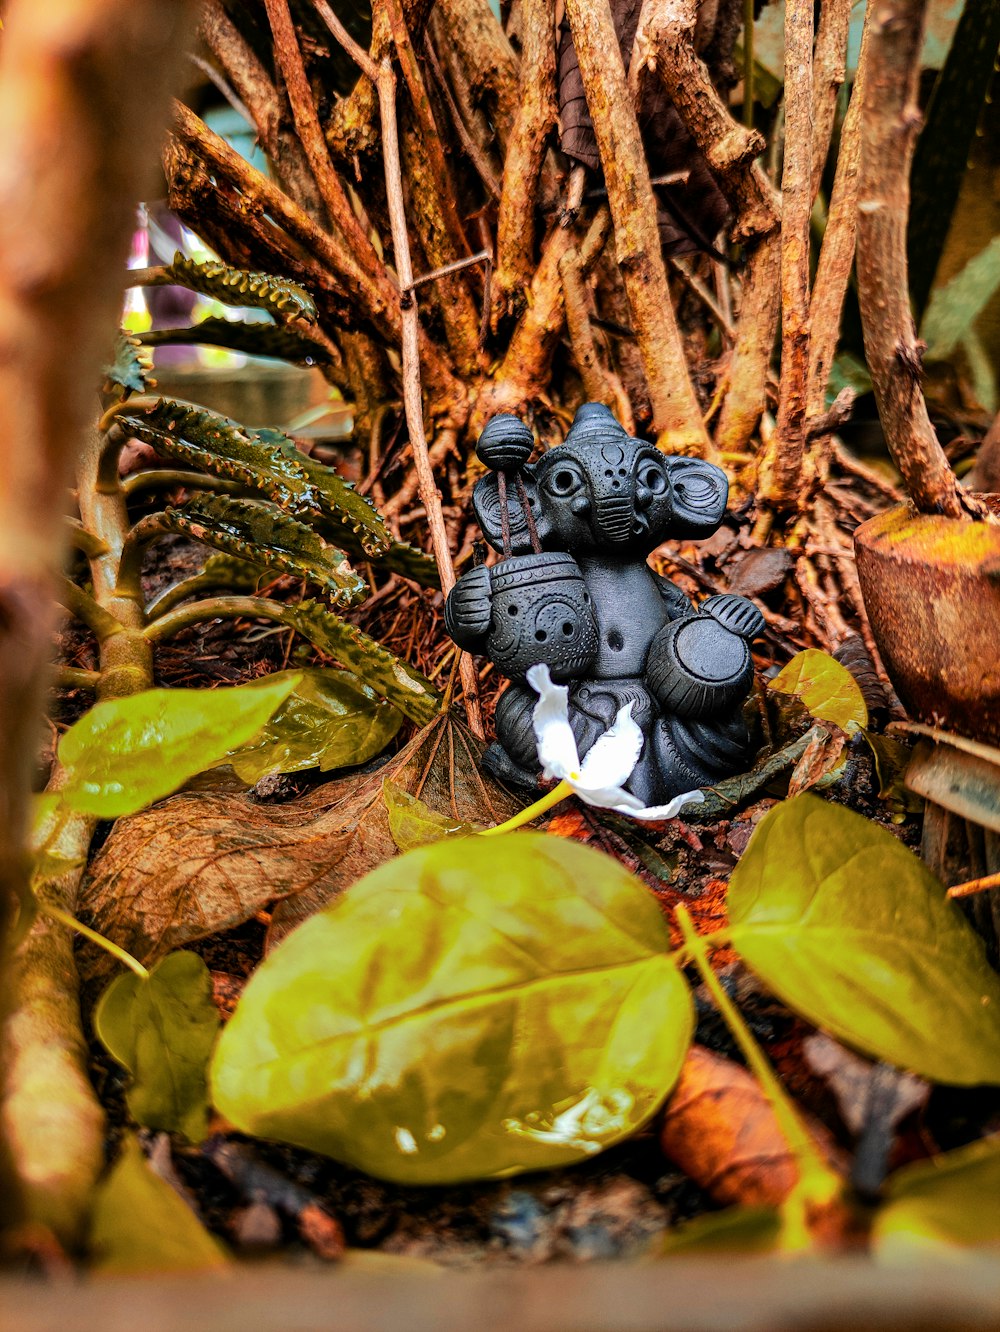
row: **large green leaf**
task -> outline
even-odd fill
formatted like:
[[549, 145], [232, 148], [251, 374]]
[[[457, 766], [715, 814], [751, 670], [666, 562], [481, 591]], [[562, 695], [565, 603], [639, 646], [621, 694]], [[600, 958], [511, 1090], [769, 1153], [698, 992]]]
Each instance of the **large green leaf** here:
[[207, 1067], [219, 1026], [219, 1016], [212, 999], [212, 981], [205, 963], [195, 952], [179, 951], [166, 955], [144, 979], [130, 971], [116, 977], [104, 991], [93, 1013], [96, 1033], [112, 1057], [132, 1074], [126, 1102], [133, 1119], [145, 1126], [179, 1133], [192, 1142], [200, 1142], [205, 1136], [208, 1112]]
[[912, 1262], [921, 1250], [938, 1250], [942, 1247], [1000, 1247], [1000, 1137], [995, 1136], [925, 1161], [910, 1165], [896, 1172], [889, 1181], [886, 1202], [876, 1215], [873, 1226], [873, 1241], [879, 1259]]
[[778, 804], [761, 822], [731, 878], [728, 900], [732, 945], [778, 997], [812, 1022], [859, 1049], [937, 1081], [965, 1085], [1000, 1081], [1000, 980], [987, 963], [983, 945], [929, 870], [890, 833], [852, 812], [807, 794]]
[[92, 1270], [105, 1274], [160, 1274], [173, 1271], [201, 1271], [225, 1268], [229, 1262], [225, 1251], [176, 1192], [150, 1168], [134, 1135], [125, 1136], [119, 1158], [96, 1191], [89, 1240]]
[[582, 1160], [630, 1134], [648, 1119], [675, 1083], [692, 1034], [692, 997], [669, 955], [667, 931], [655, 899], [615, 861], [584, 846], [538, 834], [514, 834], [502, 839], [450, 839], [410, 852], [369, 873], [342, 898], [295, 930], [257, 969], [220, 1041], [212, 1066], [213, 1101], [242, 1130], [321, 1151], [384, 1178], [419, 1184], [502, 1176]]
[[307, 525], [287, 516], [276, 506], [263, 502], [218, 495], [197, 495], [181, 507], [167, 509], [161, 517], [163, 526], [213, 546], [238, 559], [256, 563], [318, 584], [335, 605], [353, 605], [364, 599], [368, 587], [351, 567], [343, 552], [327, 544]]
[[769, 683], [770, 689], [797, 696], [815, 719], [833, 724], [846, 731], [853, 732], [868, 725], [867, 708], [859, 686], [850, 672], [830, 655], [814, 648], [797, 653]]
[[293, 690], [297, 676], [290, 676], [270, 684], [254, 684], [210, 690], [153, 689], [123, 699], [100, 701], [62, 736], [57, 755], [66, 775], [60, 792], [63, 802], [76, 810], [109, 819], [133, 813], [176, 790], [197, 773], [217, 763], [234, 746], [251, 739]]
[[282, 672], [266, 677], [270, 683], [295, 675], [299, 682], [279, 709], [252, 740], [230, 751], [227, 759], [243, 782], [252, 784], [269, 774], [295, 772], [317, 767], [323, 772], [363, 763], [381, 752], [401, 727], [403, 714], [352, 674], [331, 669], [315, 668], [296, 672]]

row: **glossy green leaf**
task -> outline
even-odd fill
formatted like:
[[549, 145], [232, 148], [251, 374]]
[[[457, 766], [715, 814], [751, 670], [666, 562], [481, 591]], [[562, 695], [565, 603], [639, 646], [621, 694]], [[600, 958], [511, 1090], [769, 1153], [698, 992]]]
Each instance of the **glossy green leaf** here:
[[778, 1209], [760, 1206], [730, 1207], [720, 1212], [704, 1214], [669, 1231], [664, 1239], [661, 1252], [665, 1256], [710, 1254], [714, 1255], [755, 1254], [776, 1252], [780, 1246], [782, 1227], [782, 1216]]
[[113, 1058], [132, 1074], [126, 1102], [133, 1119], [147, 1127], [176, 1132], [196, 1143], [205, 1137], [208, 1110], [207, 1067], [219, 1026], [219, 1016], [213, 1000], [211, 976], [203, 960], [195, 953], [180, 950], [164, 957], [145, 979], [130, 971], [116, 977], [104, 991], [94, 1011], [94, 1024], [97, 1035]]
[[333, 524], [335, 540], [372, 557], [382, 554], [392, 545], [392, 535], [370, 500], [360, 494], [333, 469], [302, 453], [282, 431], [274, 429], [250, 429], [219, 413], [184, 402], [161, 398], [154, 405], [120, 415], [123, 429], [152, 445], [161, 455], [259, 493], [293, 517], [310, 525]]
[[270, 720], [250, 742], [230, 751], [227, 759], [243, 782], [252, 784], [269, 774], [297, 772], [316, 767], [323, 771], [361, 764], [381, 752], [401, 727], [403, 714], [348, 672], [313, 667], [299, 672], [280, 672], [265, 678], [274, 683], [294, 675], [299, 682]]
[[104, 1274], [160, 1274], [165, 1272], [217, 1270], [229, 1266], [228, 1254], [176, 1192], [148, 1166], [135, 1135], [126, 1135], [117, 1161], [96, 1191], [89, 1238], [92, 1271]]
[[387, 811], [389, 830], [393, 840], [400, 851], [407, 851], [450, 837], [472, 835], [478, 830], [456, 816], [435, 811], [419, 798], [406, 791], [387, 777], [382, 783], [383, 799]]
[[848, 732], [853, 732], [868, 725], [867, 708], [859, 686], [849, 671], [827, 653], [814, 649], [808, 649], [795, 655], [769, 683], [771, 689], [797, 696], [815, 719], [833, 724]]
[[886, 1202], [876, 1215], [872, 1233], [875, 1250], [880, 1260], [912, 1262], [922, 1250], [938, 1250], [942, 1247], [1000, 1247], [1000, 1137], [994, 1136], [899, 1170], [889, 1180]]
[[441, 697], [428, 679], [418, 671], [356, 626], [330, 611], [317, 601], [308, 600], [287, 605], [283, 620], [392, 703], [407, 717], [421, 726], [428, 725], [441, 710]]
[[612, 858], [572, 842], [527, 832], [500, 838], [451, 838], [391, 860], [356, 883], [347, 894], [292, 932], [253, 975], [215, 1053], [211, 1076], [215, 1106], [240, 1129], [323, 1152], [384, 1178], [423, 1184], [508, 1175], [582, 1160], [629, 1135], [648, 1119], [675, 1083], [692, 1035], [692, 997], [668, 953], [668, 933], [654, 897]]
[[908, 814], [920, 814], [923, 810], [923, 801], [921, 797], [907, 788], [904, 781], [904, 774], [913, 749], [895, 737], [876, 733], [864, 728], [862, 733], [873, 754], [879, 785], [878, 798], [886, 802], [894, 822], [902, 822]]
[[728, 903], [732, 944], [765, 984], [796, 1012], [856, 1048], [937, 1081], [957, 1084], [1000, 1083], [1000, 979], [987, 963], [983, 945], [940, 884], [919, 859], [888, 832], [858, 815], [807, 794], [778, 804], [762, 819], [730, 880]]
[[57, 753], [67, 778], [60, 794], [67, 806], [108, 819], [135, 812], [176, 790], [197, 773], [217, 763], [233, 747], [252, 738], [293, 690], [296, 677], [290, 676], [271, 684], [254, 684], [210, 690], [178, 689], [151, 689], [126, 698], [99, 702], [62, 736]]

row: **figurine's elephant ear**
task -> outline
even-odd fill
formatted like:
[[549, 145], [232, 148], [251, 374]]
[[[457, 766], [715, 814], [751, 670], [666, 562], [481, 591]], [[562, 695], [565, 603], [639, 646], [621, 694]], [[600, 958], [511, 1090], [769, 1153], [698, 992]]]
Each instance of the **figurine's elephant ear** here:
[[[480, 479], [474, 487], [472, 501], [475, 516], [488, 542], [495, 549], [501, 552], [503, 547], [498, 474], [491, 472]], [[507, 474], [507, 506], [510, 524], [511, 554], [526, 554], [532, 550], [529, 532], [522, 504], [513, 474]], [[543, 545], [551, 530], [550, 521], [543, 511], [532, 467], [523, 467], [519, 472], [540, 540]]]
[[668, 536], [673, 539], [701, 539], [709, 536], [717, 530], [725, 513], [728, 496], [728, 478], [722, 469], [703, 460], [685, 457], [671, 457], [666, 460], [672, 493], [672, 516], [669, 526]]

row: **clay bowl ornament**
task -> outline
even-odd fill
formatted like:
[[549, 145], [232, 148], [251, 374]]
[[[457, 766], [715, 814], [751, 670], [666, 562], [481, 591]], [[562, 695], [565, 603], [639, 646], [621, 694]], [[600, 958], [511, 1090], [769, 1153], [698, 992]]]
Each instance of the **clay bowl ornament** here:
[[[871, 628], [889, 676], [907, 711], [920, 722], [1000, 747], [1000, 527], [980, 522], [962, 522], [942, 516], [915, 513], [911, 505], [901, 504], [863, 523], [855, 532], [857, 571]], [[1000, 515], [1000, 495], [979, 495], [993, 513]]]

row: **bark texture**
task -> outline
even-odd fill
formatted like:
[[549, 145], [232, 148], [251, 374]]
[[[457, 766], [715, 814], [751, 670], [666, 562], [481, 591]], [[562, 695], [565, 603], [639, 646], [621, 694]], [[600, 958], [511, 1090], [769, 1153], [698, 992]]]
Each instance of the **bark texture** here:
[[917, 101], [919, 58], [925, 19], [925, 0], [876, 0], [872, 18], [870, 63], [865, 91], [859, 187], [857, 253], [858, 285], [866, 353], [886, 442], [918, 511], [955, 517], [982, 516], [981, 506], [962, 491], [933, 429], [920, 385], [922, 347], [917, 339], [908, 296], [906, 234], [909, 205], [909, 173], [915, 139], [921, 122]]

